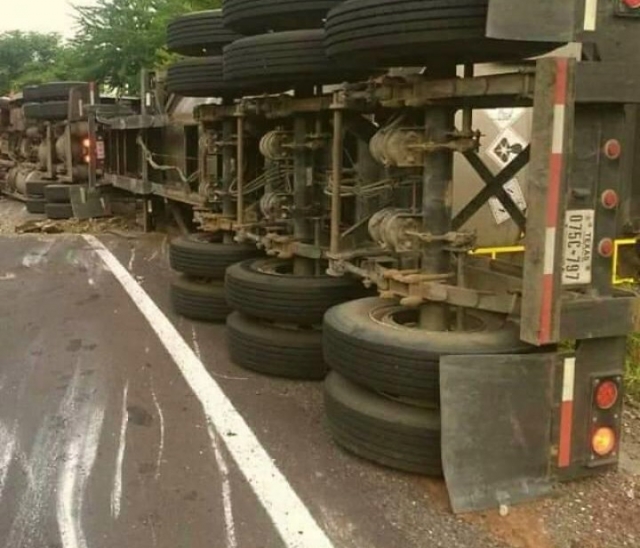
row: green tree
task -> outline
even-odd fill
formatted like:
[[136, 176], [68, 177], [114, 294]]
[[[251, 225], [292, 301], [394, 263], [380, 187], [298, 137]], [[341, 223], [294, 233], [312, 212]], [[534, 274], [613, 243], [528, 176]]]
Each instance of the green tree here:
[[67, 52], [60, 35], [53, 33], [45, 34], [34, 32], [23, 32], [15, 30], [0, 34], [0, 95], [18, 91], [25, 85], [67, 78], [71, 76], [72, 70], [67, 62]]
[[219, 0], [98, 0], [95, 6], [75, 6], [78, 31], [70, 44], [74, 52], [74, 64], [85, 79], [97, 81], [110, 88], [126, 93], [135, 93], [139, 87], [139, 74], [142, 68], [152, 68], [167, 63], [168, 55], [164, 47], [166, 39], [166, 26], [173, 17], [188, 12], [219, 7], [221, 3]]

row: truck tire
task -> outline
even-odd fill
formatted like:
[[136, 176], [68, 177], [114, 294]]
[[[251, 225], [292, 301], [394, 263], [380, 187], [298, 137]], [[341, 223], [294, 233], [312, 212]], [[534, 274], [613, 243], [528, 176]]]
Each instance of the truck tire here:
[[327, 54], [336, 60], [358, 65], [364, 63], [370, 66], [418, 66], [431, 63], [452, 64], [487, 62], [522, 59], [554, 49], [558, 44], [490, 39], [485, 37], [487, 20], [488, 0], [347, 0], [329, 12], [326, 23], [326, 37], [325, 42]]
[[55, 220], [64, 220], [69, 219], [74, 217], [73, 209], [71, 204], [55, 203], [46, 203], [45, 208], [45, 213], [48, 219]]
[[318, 29], [281, 32], [243, 38], [226, 47], [224, 51], [224, 76], [227, 81], [238, 83], [257, 91], [274, 91], [290, 89], [302, 85], [307, 86], [339, 83], [344, 81], [366, 79], [367, 73], [357, 70], [344, 70], [326, 56], [323, 44], [324, 30]]
[[185, 56], [198, 57], [217, 55], [221, 55], [223, 47], [240, 38], [240, 35], [224, 27], [221, 10], [210, 10], [186, 14], [171, 21], [167, 29], [167, 46], [169, 51]]
[[320, 28], [328, 11], [343, 0], [223, 0], [223, 14], [225, 26], [245, 35], [261, 34], [270, 31], [279, 31]]
[[349, 278], [338, 278], [325, 275], [317, 276], [297, 276], [292, 274], [292, 261], [269, 258], [264, 259], [253, 259], [232, 265], [227, 270], [225, 280], [228, 303], [232, 308], [250, 316], [270, 321], [303, 325], [320, 324], [326, 310], [335, 305], [366, 294], [365, 288], [356, 280]]
[[289, 329], [261, 321], [234, 311], [227, 319], [227, 336], [231, 360], [238, 366], [263, 374], [298, 380], [323, 380], [328, 371], [322, 356], [322, 335], [319, 329]]
[[29, 120], [35, 120], [39, 119], [39, 107], [40, 107], [39, 103], [25, 103], [22, 108], [23, 112], [25, 118]]
[[345, 449], [358, 456], [385, 466], [403, 471], [436, 476], [442, 476], [441, 447], [441, 422], [439, 412], [435, 410], [411, 406], [396, 402], [362, 388], [336, 373], [331, 371], [325, 382], [325, 410], [330, 430], [336, 442]]
[[53, 183], [50, 181], [30, 181], [25, 183], [26, 195], [39, 198], [44, 197], [45, 188]]
[[171, 65], [168, 70], [167, 79], [167, 88], [169, 92], [185, 97], [232, 97], [238, 90], [237, 86], [225, 81], [223, 77], [223, 64], [222, 57], [205, 57], [203, 58], [183, 59]]
[[535, 347], [520, 342], [518, 325], [506, 320], [502, 315], [476, 311], [469, 312], [470, 330], [434, 332], [408, 327], [417, 321], [418, 310], [400, 306], [395, 301], [373, 297], [345, 303], [334, 307], [326, 313], [323, 325], [323, 344], [325, 360], [330, 368], [356, 383], [375, 391], [397, 397], [410, 398], [434, 406], [439, 405], [439, 359], [445, 355], [526, 353], [535, 351]]
[[187, 275], [211, 279], [224, 279], [226, 269], [233, 264], [258, 255], [255, 246], [249, 245], [227, 244], [212, 242], [209, 234], [192, 234], [188, 236], [176, 238], [171, 242], [169, 252], [170, 264], [172, 269]]
[[226, 302], [224, 286], [221, 282], [215, 282], [190, 279], [184, 276], [180, 276], [171, 282], [170, 292], [172, 304], [175, 312], [187, 318], [207, 322], [224, 322], [231, 311]]
[[68, 117], [68, 113], [69, 105], [68, 101], [52, 101], [45, 103], [28, 103], [23, 106], [23, 110], [24, 116], [28, 119], [36, 120], [57, 121], [66, 120]]
[[45, 214], [45, 206], [46, 202], [44, 199], [35, 197], [28, 197], [25, 203], [26, 209], [29, 213], [36, 214]]
[[49, 83], [31, 86], [26, 86], [23, 90], [23, 97], [25, 102], [38, 102], [47, 101], [68, 100], [70, 91], [74, 88], [79, 87], [88, 88], [88, 82], [51, 82]]
[[80, 185], [58, 184], [51, 184], [46, 186], [44, 190], [44, 196], [48, 203], [55, 203], [64, 204], [70, 202], [70, 189], [73, 187], [77, 187]]

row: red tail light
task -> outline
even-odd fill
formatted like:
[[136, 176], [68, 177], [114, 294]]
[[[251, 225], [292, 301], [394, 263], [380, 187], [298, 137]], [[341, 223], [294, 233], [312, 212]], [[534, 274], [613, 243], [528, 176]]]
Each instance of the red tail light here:
[[605, 380], [598, 385], [595, 390], [595, 403], [599, 409], [604, 410], [610, 409], [618, 402], [619, 392], [618, 386], [613, 380]]

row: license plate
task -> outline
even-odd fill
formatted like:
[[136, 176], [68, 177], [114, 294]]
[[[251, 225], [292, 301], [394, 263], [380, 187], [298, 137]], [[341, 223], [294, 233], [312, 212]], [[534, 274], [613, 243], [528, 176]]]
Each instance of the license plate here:
[[564, 232], [564, 248], [562, 274], [562, 285], [581, 285], [590, 284], [592, 279], [592, 268], [594, 233], [594, 220], [595, 214], [594, 210], [571, 210], [566, 212]]

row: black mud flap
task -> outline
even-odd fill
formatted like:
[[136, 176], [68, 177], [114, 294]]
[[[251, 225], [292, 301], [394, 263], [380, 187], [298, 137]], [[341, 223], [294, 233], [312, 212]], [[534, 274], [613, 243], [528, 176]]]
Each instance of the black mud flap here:
[[103, 195], [99, 188], [89, 188], [82, 186], [71, 187], [69, 191], [72, 208], [75, 217], [79, 219], [86, 219], [110, 216], [111, 212], [110, 202], [107, 196]]
[[441, 379], [442, 456], [445, 477], [453, 510], [458, 513], [491, 509], [500, 509], [548, 494], [551, 487], [549, 476], [555, 369], [557, 357], [555, 353], [539, 353], [527, 355], [478, 355], [445, 357], [440, 361]]
[[489, 5], [487, 32], [488, 37], [500, 39], [563, 43], [575, 40], [578, 8], [575, 0], [490, 0]]

